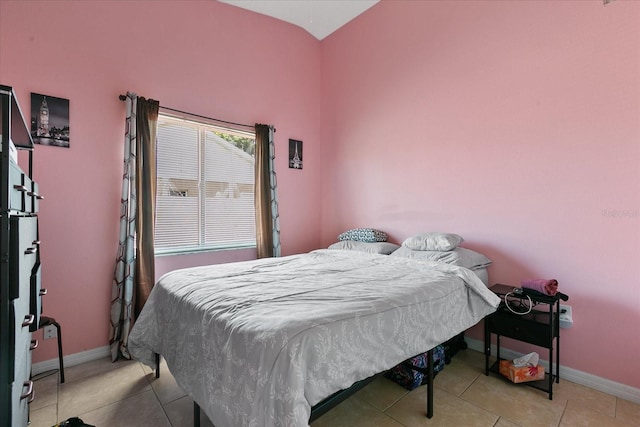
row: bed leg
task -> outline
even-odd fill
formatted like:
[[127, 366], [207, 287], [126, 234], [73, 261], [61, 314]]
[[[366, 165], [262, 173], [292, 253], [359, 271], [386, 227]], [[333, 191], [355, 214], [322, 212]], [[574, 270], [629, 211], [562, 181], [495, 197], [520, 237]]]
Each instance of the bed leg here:
[[198, 404], [194, 401], [194, 414], [193, 412], [194, 417], [194, 421], [193, 426], [196, 427], [200, 427], [200, 408]]
[[155, 378], [159, 378], [160, 376], [160, 355], [157, 353], [154, 354], [155, 358]]
[[433, 348], [427, 352], [427, 357], [428, 361], [427, 365], [428, 371], [428, 387], [427, 408], [427, 418], [433, 418], [433, 385], [434, 373], [433, 352]]

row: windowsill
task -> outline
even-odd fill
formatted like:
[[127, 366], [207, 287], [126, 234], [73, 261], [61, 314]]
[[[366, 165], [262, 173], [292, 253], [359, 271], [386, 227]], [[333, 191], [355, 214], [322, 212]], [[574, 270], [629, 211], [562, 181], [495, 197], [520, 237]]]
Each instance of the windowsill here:
[[169, 250], [159, 250], [155, 251], [155, 257], [172, 256], [181, 255], [198, 254], [239, 250], [250, 249], [255, 249], [257, 245], [253, 244], [246, 245], [242, 245], [224, 246], [201, 248], [188, 248]]

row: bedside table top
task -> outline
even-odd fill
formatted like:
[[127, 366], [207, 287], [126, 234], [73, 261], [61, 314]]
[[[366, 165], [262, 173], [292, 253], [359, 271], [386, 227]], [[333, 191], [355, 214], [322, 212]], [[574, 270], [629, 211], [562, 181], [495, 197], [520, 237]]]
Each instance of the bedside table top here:
[[[522, 288], [526, 290], [525, 291], [524, 295], [528, 295], [533, 301], [541, 303], [550, 304], [555, 304], [559, 300], [559, 296], [550, 296], [546, 295], [533, 291], [535, 294], [527, 292], [526, 288]], [[501, 284], [495, 284], [488, 288], [497, 295], [503, 297], [508, 293], [513, 291], [514, 288], [520, 288], [517, 286], [513, 286]]]

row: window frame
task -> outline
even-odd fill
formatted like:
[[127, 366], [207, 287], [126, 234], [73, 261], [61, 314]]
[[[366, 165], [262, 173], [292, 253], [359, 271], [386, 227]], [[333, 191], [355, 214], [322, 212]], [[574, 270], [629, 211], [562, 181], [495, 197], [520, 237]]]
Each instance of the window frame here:
[[[210, 120], [200, 116], [196, 118], [185, 115], [180, 115], [170, 112], [164, 111], [161, 106], [158, 117], [158, 127], [165, 123], [179, 124], [183, 123], [190, 127], [197, 127], [197, 152], [198, 168], [197, 173], [198, 181], [197, 185], [198, 191], [198, 222], [197, 231], [199, 244], [190, 246], [157, 247], [155, 234], [154, 239], [155, 256], [164, 256], [246, 249], [255, 249], [257, 244], [254, 227], [254, 238], [249, 242], [222, 243], [221, 242], [206, 244], [206, 236], [207, 230], [206, 221], [207, 205], [206, 156], [207, 132], [220, 133], [252, 139], [255, 145], [255, 132], [220, 124], [214, 120]], [[157, 174], [156, 178], [155, 233], [157, 235], [158, 214], [158, 200], [160, 188], [159, 181], [161, 177]], [[255, 147], [253, 153], [246, 153], [253, 157], [253, 163], [255, 171]], [[253, 181], [253, 195], [255, 195], [255, 175]], [[255, 204], [251, 212], [255, 219]], [[157, 143], [159, 148], [159, 137]], [[156, 158], [156, 163], [160, 159]], [[255, 220], [253, 223], [255, 228]]]

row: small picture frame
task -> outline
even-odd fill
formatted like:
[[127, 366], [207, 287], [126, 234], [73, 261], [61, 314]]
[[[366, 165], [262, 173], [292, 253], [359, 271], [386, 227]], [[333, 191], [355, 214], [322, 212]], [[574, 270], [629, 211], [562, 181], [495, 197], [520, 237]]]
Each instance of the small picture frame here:
[[69, 100], [36, 93], [31, 93], [31, 133], [33, 141], [38, 144], [55, 146], [69, 148], [70, 144], [69, 119]]
[[297, 169], [302, 170], [303, 168], [303, 142], [299, 140], [289, 139], [289, 168]]

